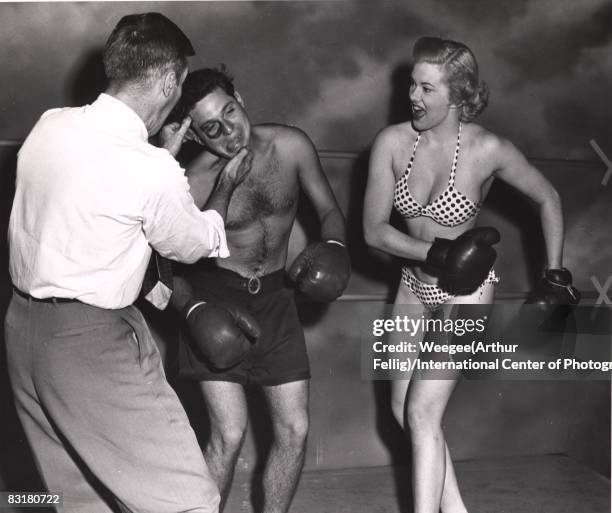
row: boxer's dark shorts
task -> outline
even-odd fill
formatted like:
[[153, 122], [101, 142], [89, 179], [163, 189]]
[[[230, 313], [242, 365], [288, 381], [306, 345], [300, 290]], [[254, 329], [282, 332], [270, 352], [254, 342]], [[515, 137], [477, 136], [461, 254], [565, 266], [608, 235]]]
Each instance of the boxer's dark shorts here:
[[271, 386], [310, 378], [309, 363], [303, 331], [296, 309], [293, 290], [285, 286], [285, 270], [280, 270], [260, 278], [260, 290], [256, 293], [252, 293], [256, 288], [257, 283], [251, 281], [249, 290], [249, 279], [228, 270], [212, 266], [197, 265], [192, 267], [184, 277], [188, 280], [193, 290], [195, 298], [211, 302], [220, 301], [242, 306], [258, 321], [261, 329], [261, 335], [246, 358], [236, 366], [224, 371], [211, 370], [198, 355], [190, 336], [183, 329], [179, 338], [179, 377], [201, 381], [207, 380], [237, 382], [244, 385], [251, 384]]

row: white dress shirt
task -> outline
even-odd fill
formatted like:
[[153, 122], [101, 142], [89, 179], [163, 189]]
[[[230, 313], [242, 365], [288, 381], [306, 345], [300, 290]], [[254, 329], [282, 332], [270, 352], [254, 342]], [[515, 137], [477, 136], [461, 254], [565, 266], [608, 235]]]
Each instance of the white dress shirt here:
[[76, 108], [54, 109], [46, 112], [32, 130], [19, 152], [15, 196], [9, 224], [10, 274], [16, 288], [37, 298], [58, 297], [74, 298], [95, 306], [114, 309], [130, 305], [137, 297], [151, 252], [150, 244], [163, 256], [189, 264], [203, 257], [224, 257], [229, 256], [222, 217], [214, 210], [201, 212], [194, 203], [182, 168], [166, 150], [149, 145], [146, 127], [140, 117], [126, 105], [112, 96], [102, 93], [92, 105]]

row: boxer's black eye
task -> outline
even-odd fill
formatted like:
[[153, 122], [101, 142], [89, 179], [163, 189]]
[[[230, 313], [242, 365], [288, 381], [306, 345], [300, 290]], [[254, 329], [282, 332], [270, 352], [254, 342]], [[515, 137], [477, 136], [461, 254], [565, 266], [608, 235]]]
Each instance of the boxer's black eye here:
[[206, 136], [211, 139], [216, 139], [221, 135], [222, 131], [222, 127], [220, 122], [216, 121], [205, 125], [203, 129]]

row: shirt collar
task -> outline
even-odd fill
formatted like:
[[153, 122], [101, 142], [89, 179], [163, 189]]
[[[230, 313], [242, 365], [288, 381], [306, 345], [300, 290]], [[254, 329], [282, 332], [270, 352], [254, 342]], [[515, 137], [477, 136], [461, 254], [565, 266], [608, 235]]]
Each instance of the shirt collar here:
[[120, 100], [106, 93], [101, 93], [94, 103], [90, 107], [102, 120], [115, 128], [119, 128], [122, 133], [128, 134], [132, 134], [145, 142], [148, 138], [148, 131], [143, 121], [133, 110]]

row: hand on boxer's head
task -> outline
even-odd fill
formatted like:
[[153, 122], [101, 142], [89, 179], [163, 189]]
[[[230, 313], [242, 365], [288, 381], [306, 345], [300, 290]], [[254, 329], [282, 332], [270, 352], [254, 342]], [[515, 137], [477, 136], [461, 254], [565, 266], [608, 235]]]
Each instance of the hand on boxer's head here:
[[175, 122], [163, 126], [159, 134], [160, 142], [160, 146], [164, 148], [175, 157], [180, 150], [184, 140], [189, 140], [187, 133], [191, 124], [191, 119], [188, 115], [181, 123]]
[[331, 302], [340, 296], [348, 284], [351, 268], [348, 252], [344, 245], [333, 241], [315, 243], [308, 246], [298, 255], [289, 270], [289, 277], [296, 285], [299, 291], [314, 301], [325, 302]]
[[199, 302], [191, 299], [185, 306], [183, 310], [190, 333], [200, 356], [213, 368], [221, 370], [235, 366], [245, 358], [262, 332], [257, 322], [245, 309], [227, 303], [221, 304]]
[[496, 259], [497, 254], [492, 246], [500, 241], [500, 233], [493, 227], [480, 227], [469, 230], [453, 240], [436, 238], [429, 251], [425, 263], [439, 276], [439, 286], [453, 294], [469, 294], [474, 292], [485, 280]]

